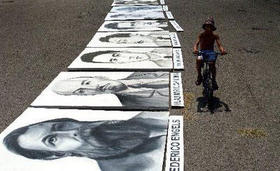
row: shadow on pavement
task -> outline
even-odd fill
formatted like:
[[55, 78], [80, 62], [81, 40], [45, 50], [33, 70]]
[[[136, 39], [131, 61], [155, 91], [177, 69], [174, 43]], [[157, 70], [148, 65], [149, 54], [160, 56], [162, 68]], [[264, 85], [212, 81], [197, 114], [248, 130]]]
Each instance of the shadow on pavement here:
[[197, 108], [197, 112], [211, 112], [212, 114], [216, 112], [230, 112], [231, 110], [228, 105], [229, 104], [227, 104], [219, 99], [218, 97], [213, 97], [213, 98], [208, 104], [208, 101], [206, 97], [198, 97], [196, 101], [198, 102]]

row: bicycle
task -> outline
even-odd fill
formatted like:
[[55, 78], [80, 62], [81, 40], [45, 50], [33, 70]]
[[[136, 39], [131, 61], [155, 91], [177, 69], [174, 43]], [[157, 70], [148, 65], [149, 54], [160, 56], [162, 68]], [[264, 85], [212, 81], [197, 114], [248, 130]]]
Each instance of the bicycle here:
[[[203, 90], [203, 96], [206, 97], [207, 101], [210, 103], [213, 97], [213, 92], [216, 90], [213, 87], [213, 81], [212, 75], [209, 68], [209, 63], [212, 62], [208, 60], [209, 56], [200, 51], [199, 51], [197, 55], [198, 56], [202, 56], [203, 64], [202, 63], [203, 70], [202, 81], [202, 85], [204, 89]], [[215, 52], [217, 56], [223, 54]]]

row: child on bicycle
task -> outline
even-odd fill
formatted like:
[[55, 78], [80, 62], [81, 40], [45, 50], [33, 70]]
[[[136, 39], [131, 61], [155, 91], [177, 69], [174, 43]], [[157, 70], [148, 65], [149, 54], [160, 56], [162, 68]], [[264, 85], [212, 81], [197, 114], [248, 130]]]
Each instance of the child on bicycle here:
[[[215, 63], [217, 56], [215, 52], [214, 51], [214, 44], [216, 40], [216, 42], [221, 53], [221, 55], [225, 55], [226, 53], [225, 49], [222, 46], [218, 35], [213, 33], [216, 29], [215, 24], [214, 26], [214, 21], [213, 17], [209, 17], [204, 23], [202, 26], [204, 30], [204, 32], [200, 33], [196, 42], [194, 46], [193, 51], [194, 54], [198, 54], [198, 47], [200, 44], [200, 51], [205, 55], [207, 55], [210, 62], [209, 67], [210, 67], [210, 71], [212, 75], [213, 81], [213, 89], [217, 90], [218, 86], [216, 80], [216, 70]], [[199, 55], [196, 61], [196, 67], [198, 74], [197, 80], [195, 83], [196, 85], [200, 85], [202, 81], [201, 68], [203, 63], [203, 59]]]

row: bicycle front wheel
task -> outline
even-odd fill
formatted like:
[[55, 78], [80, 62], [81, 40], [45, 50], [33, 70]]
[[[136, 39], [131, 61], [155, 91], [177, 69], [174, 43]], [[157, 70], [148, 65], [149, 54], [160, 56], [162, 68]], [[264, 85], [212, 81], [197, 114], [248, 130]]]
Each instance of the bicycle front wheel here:
[[208, 98], [208, 101], [211, 101], [213, 97], [213, 87], [212, 80], [213, 79], [209, 78], [208, 83], [208, 96], [207, 94]]
[[204, 74], [204, 84], [203, 82], [204, 86], [203, 84], [204, 88], [204, 94], [206, 97], [208, 101], [208, 102], [212, 100], [213, 96], [213, 91], [212, 80], [209, 70], [207, 73], [207, 70]]

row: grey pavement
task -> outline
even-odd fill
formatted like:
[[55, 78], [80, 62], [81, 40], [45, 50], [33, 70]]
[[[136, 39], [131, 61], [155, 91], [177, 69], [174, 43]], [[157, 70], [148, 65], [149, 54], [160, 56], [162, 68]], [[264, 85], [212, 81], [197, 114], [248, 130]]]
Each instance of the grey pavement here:
[[[247, 1], [235, 0], [170, 0], [166, 1], [176, 20], [185, 31], [179, 34], [184, 55], [185, 69], [184, 73], [185, 109], [172, 110], [170, 114], [184, 114], [185, 123], [185, 170], [280, 170], [280, 110], [279, 106], [280, 98], [280, 63], [279, 59], [280, 35], [280, 2], [276, 0], [251, 0]], [[0, 100], [0, 131], [4, 130], [15, 118], [21, 114], [40, 93], [61, 71], [65, 71], [67, 67], [83, 49], [104, 21], [105, 16], [109, 12], [112, 1], [85, 0], [81, 1], [73, 0], [41, 0], [37, 1], [33, 0], [24, 1], [20, 0], [0, 0]], [[203, 88], [193, 85], [196, 78], [195, 60], [192, 54], [193, 44], [201, 30], [201, 24], [210, 15], [215, 18], [218, 33], [224, 46], [229, 53], [225, 56], [219, 57], [217, 64], [218, 70], [217, 80], [220, 88], [214, 95], [216, 98], [212, 105], [213, 114], [204, 105], [204, 100], [201, 93]], [[198, 112], [198, 106], [202, 106], [202, 112]]]

